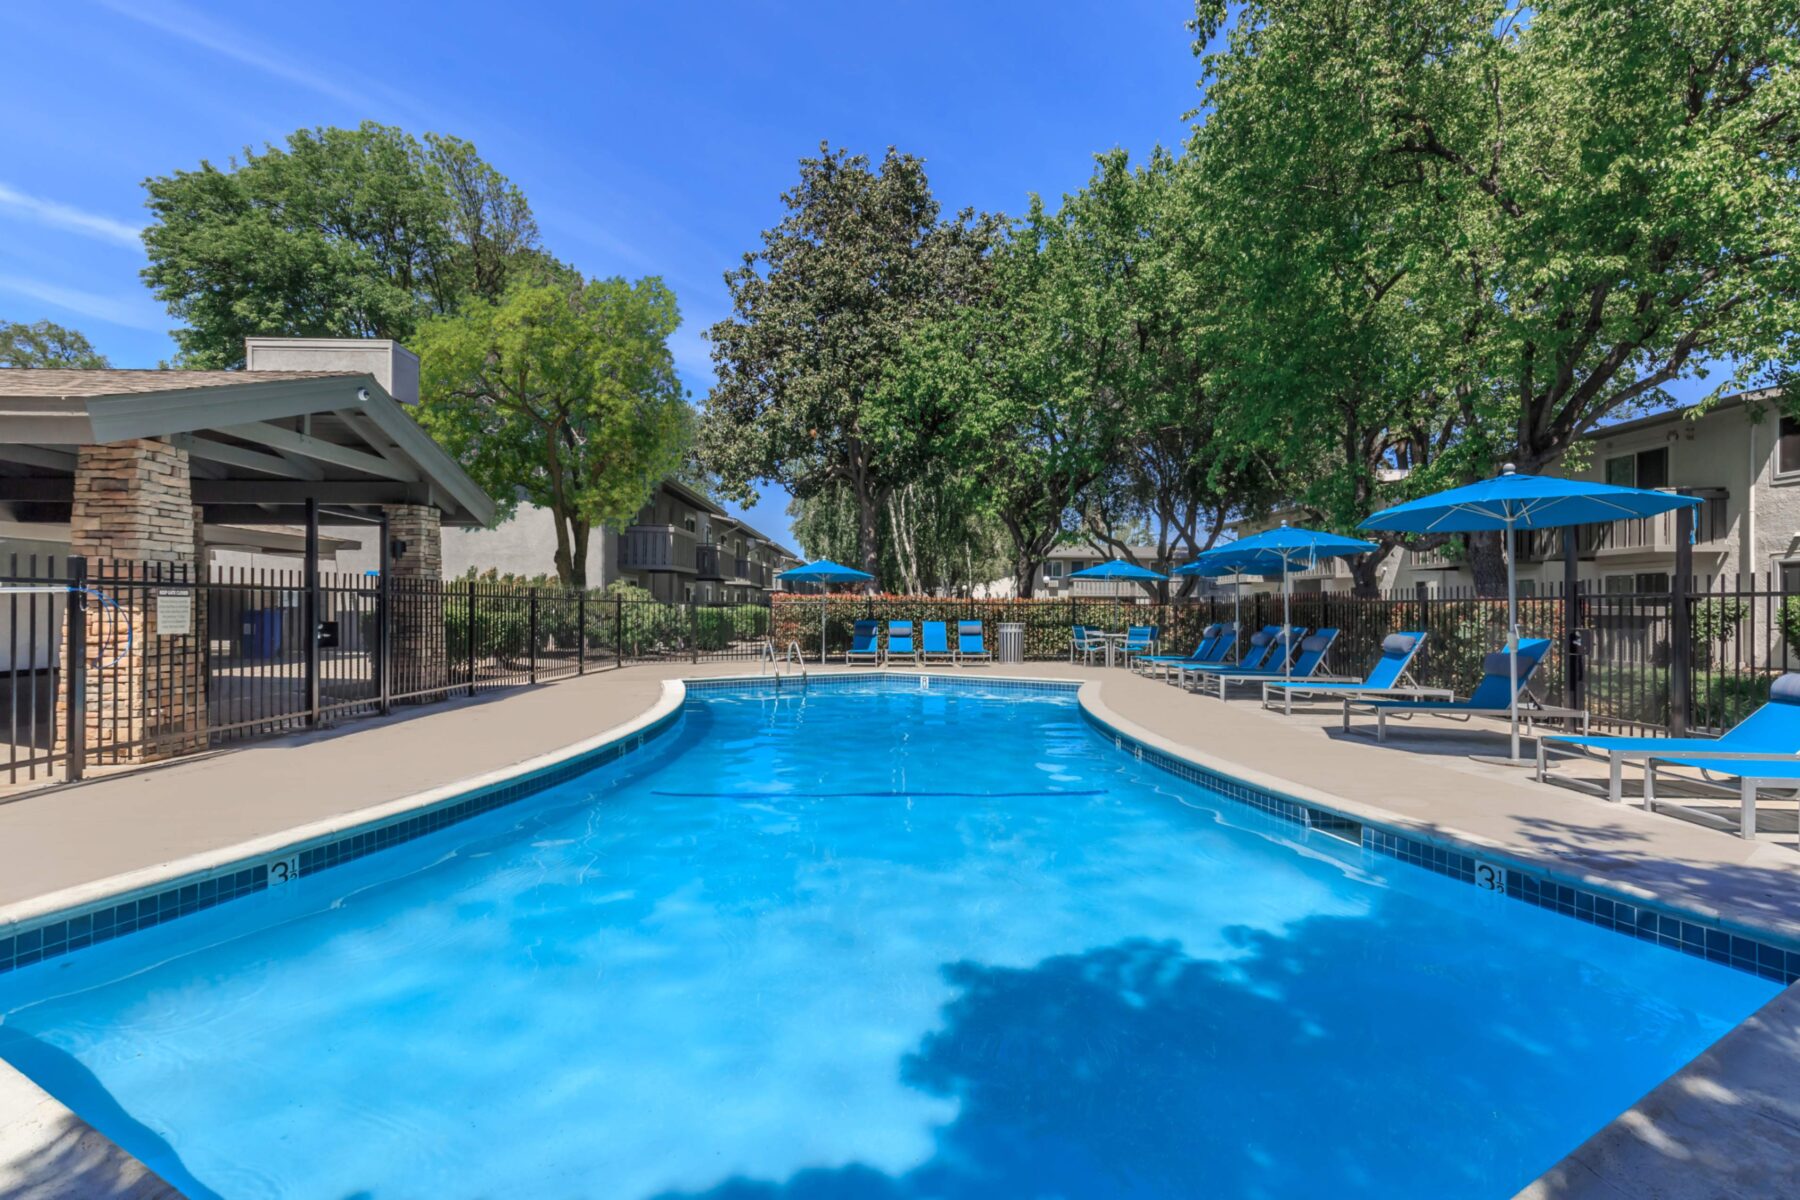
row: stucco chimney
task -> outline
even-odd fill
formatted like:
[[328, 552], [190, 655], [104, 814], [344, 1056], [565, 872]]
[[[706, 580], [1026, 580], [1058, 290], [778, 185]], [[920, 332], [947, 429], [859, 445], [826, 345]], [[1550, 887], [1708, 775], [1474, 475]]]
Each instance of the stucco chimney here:
[[416, 404], [419, 398], [419, 361], [415, 355], [390, 339], [253, 337], [245, 340], [246, 371], [271, 370], [336, 371], [370, 374], [398, 402], [409, 405]]

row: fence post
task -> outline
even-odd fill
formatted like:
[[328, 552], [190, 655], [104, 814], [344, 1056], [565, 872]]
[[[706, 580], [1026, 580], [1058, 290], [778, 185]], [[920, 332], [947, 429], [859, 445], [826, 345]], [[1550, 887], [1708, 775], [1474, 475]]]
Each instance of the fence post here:
[[1578, 528], [1566, 525], [1562, 530], [1563, 570], [1563, 615], [1565, 646], [1565, 667], [1567, 707], [1578, 709], [1584, 708], [1585, 690], [1585, 673], [1584, 648], [1580, 634], [1580, 614], [1578, 564]]
[[390, 528], [388, 515], [384, 508], [379, 521], [379, 542], [377, 591], [376, 656], [375, 665], [378, 683], [378, 710], [381, 715], [388, 715], [391, 710], [392, 680], [391, 671], [391, 633], [392, 629]]
[[65, 618], [68, 628], [66, 637], [65, 780], [73, 783], [83, 778], [86, 754], [86, 668], [87, 558], [78, 555], [67, 558], [69, 587]]
[[309, 727], [317, 727], [320, 722], [321, 696], [321, 646], [322, 600], [319, 571], [319, 506], [316, 498], [307, 498], [305, 505], [305, 632], [305, 688], [307, 708], [306, 722]]
[[586, 649], [586, 602], [587, 590], [584, 585], [578, 592], [577, 607], [577, 654], [578, 676], [585, 675]]
[[1669, 732], [1672, 737], [1687, 737], [1692, 709], [1691, 647], [1692, 643], [1692, 616], [1689, 590], [1691, 585], [1693, 513], [1691, 507], [1682, 507], [1675, 512], [1675, 568], [1671, 578], [1671, 638], [1669, 698], [1670, 708]]
[[697, 665], [699, 661], [699, 632], [698, 605], [689, 601], [691, 654], [692, 662]]
[[477, 583], [472, 577], [468, 586], [468, 614], [466, 640], [468, 663], [468, 690], [471, 697], [475, 694], [476, 687], [477, 607]]
[[623, 668], [623, 640], [622, 595], [615, 595], [615, 639], [616, 667]]
[[540, 588], [532, 587], [529, 591], [529, 607], [528, 630], [529, 647], [528, 654], [528, 681], [532, 684], [538, 683], [538, 650], [540, 642], [539, 601]]

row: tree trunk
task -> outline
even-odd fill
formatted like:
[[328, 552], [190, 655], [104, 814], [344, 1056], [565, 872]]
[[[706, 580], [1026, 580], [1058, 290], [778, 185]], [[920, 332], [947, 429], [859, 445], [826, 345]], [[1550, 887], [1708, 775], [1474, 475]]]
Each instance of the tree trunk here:
[[1506, 593], [1506, 566], [1503, 551], [1503, 534], [1499, 531], [1482, 531], [1469, 534], [1469, 559], [1477, 594], [1484, 597], [1504, 597]]
[[[872, 576], [878, 576], [879, 561], [878, 540], [878, 519], [881, 500], [873, 494], [866, 479], [858, 475], [853, 488], [858, 510], [858, 548], [861, 559], [860, 568]], [[872, 593], [878, 590], [878, 580], [872, 580], [862, 586], [866, 592]]]
[[1353, 580], [1352, 596], [1364, 599], [1378, 599], [1380, 595], [1380, 568], [1394, 549], [1390, 546], [1374, 553], [1353, 556], [1348, 560]]
[[571, 519], [574, 548], [572, 570], [566, 585], [581, 589], [587, 588], [587, 568], [591, 527], [588, 521], [581, 519]]
[[552, 518], [555, 525], [557, 542], [554, 558], [554, 562], [559, 581], [565, 586], [575, 586], [575, 557], [571, 542], [569, 527], [572, 519], [558, 507], [552, 507]]

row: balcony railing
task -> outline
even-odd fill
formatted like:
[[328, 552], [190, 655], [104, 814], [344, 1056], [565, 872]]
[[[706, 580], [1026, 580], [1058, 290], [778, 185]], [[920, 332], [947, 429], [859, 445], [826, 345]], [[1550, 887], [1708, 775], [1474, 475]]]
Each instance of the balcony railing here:
[[[1677, 513], [1669, 512], [1653, 516], [1577, 527], [1577, 556], [1582, 559], [1634, 556], [1674, 555], [1677, 548]], [[1704, 501], [1693, 513], [1694, 547], [1718, 550], [1730, 534], [1729, 496], [1724, 489], [1683, 489]], [[1520, 535], [1520, 561], [1525, 562], [1553, 561], [1562, 557], [1563, 533], [1561, 529], [1543, 529]]]
[[719, 547], [712, 543], [703, 543], [696, 546], [696, 560], [697, 576], [701, 579], [712, 580], [721, 579]]
[[625, 569], [693, 572], [696, 568], [697, 537], [692, 531], [668, 526], [649, 526], [636, 525], [625, 528], [620, 537], [620, 566]]

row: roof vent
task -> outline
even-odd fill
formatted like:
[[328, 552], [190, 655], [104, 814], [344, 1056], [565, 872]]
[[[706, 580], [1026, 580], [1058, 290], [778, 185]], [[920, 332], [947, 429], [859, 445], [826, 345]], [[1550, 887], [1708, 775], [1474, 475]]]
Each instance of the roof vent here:
[[393, 399], [409, 406], [419, 402], [419, 362], [418, 357], [391, 339], [252, 337], [245, 340], [246, 370], [319, 371], [370, 374]]

